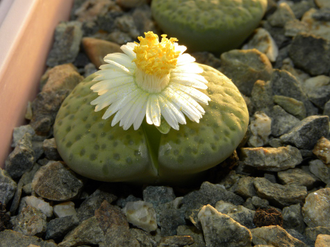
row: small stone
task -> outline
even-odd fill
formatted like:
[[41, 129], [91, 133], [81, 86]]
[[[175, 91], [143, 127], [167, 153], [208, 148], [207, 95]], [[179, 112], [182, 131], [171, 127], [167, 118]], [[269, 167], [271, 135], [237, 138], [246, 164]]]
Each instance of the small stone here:
[[[315, 20], [320, 21], [326, 21], [326, 22], [330, 21], [330, 9], [328, 8], [323, 8], [316, 10], [316, 12], [312, 14], [312, 16]], [[328, 25], [323, 25], [326, 26]]]
[[32, 103], [32, 109], [33, 115], [30, 123], [37, 135], [48, 136], [51, 130], [55, 120], [56, 115], [63, 101], [69, 93], [69, 90], [60, 90], [62, 91], [43, 92], [39, 93]]
[[216, 203], [215, 208], [218, 212], [225, 214], [242, 225], [250, 229], [254, 228], [255, 226], [253, 222], [255, 211], [247, 208], [241, 205], [236, 206], [236, 205], [221, 200]]
[[107, 201], [109, 204], [113, 202], [117, 197], [114, 195], [98, 189], [83, 201], [80, 206], [77, 210], [77, 217], [79, 218], [80, 222], [94, 216], [96, 210], [101, 206], [102, 202]]
[[[158, 30], [152, 17], [151, 9], [149, 4], [143, 4], [145, 5], [141, 5], [134, 9], [132, 15], [136, 28], [140, 34], [141, 35], [145, 33], [145, 32], [152, 31], [155, 33], [158, 33]], [[146, 0], [149, 1], [150, 3], [150, 0]]]
[[53, 213], [53, 207], [47, 202], [46, 202], [40, 198], [38, 198], [34, 196], [27, 196], [21, 199], [20, 211], [27, 206], [30, 206], [35, 208], [39, 210], [44, 213], [47, 217], [52, 217]]
[[183, 197], [179, 197], [174, 200], [170, 202], [163, 204], [159, 205], [156, 209], [157, 215], [157, 223], [161, 230], [160, 232], [161, 236], [167, 236], [176, 235], [177, 233], [177, 227], [181, 225], [185, 225], [186, 223], [184, 210], [181, 207], [180, 209], [182, 202]]
[[6, 171], [0, 168], [0, 201], [2, 204], [7, 205], [12, 198], [13, 198], [17, 188], [17, 184], [9, 175]]
[[274, 105], [272, 113], [271, 115], [272, 121], [271, 132], [274, 137], [278, 137], [288, 132], [289, 131], [300, 122], [300, 120], [292, 115], [286, 112], [283, 108], [278, 105]]
[[287, 45], [291, 40], [292, 39], [286, 36], [285, 35], [285, 29], [281, 27], [275, 27], [271, 25], [268, 21], [262, 21], [261, 24], [262, 27], [267, 30], [275, 41], [275, 42], [279, 48], [281, 48]]
[[43, 156], [44, 152], [43, 145], [43, 141], [32, 141], [32, 148], [34, 152], [34, 157], [36, 161], [39, 161], [42, 156]]
[[13, 230], [14, 230], [28, 236], [41, 235], [46, 231], [46, 215], [39, 210], [33, 207], [28, 205], [23, 209], [22, 210], [13, 221]]
[[233, 83], [237, 86], [241, 93], [247, 96], [251, 96], [252, 89], [254, 84], [257, 80], [269, 81], [272, 71], [272, 66], [269, 60], [266, 55], [255, 49], [251, 49], [249, 50], [232, 50], [221, 54], [221, 72], [225, 74], [228, 77], [232, 79]]
[[255, 112], [252, 119], [251, 120], [250, 127], [251, 135], [248, 141], [249, 145], [253, 147], [258, 147], [263, 146], [268, 143], [268, 138], [271, 133], [271, 118], [268, 116], [263, 112]]
[[136, 197], [133, 195], [129, 195], [128, 197], [124, 198], [120, 198], [117, 200], [116, 201], [116, 205], [122, 208], [124, 208], [126, 204], [126, 203], [130, 202], [139, 201], [142, 199]]
[[26, 133], [28, 133], [33, 137], [35, 134], [35, 132], [31, 125], [27, 124], [29, 125], [24, 125], [17, 127], [14, 128], [13, 133], [13, 141], [11, 147], [16, 147], [18, 143], [23, 137]]
[[101, 204], [100, 208], [95, 211], [95, 216], [101, 228], [105, 235], [103, 246], [129, 246], [136, 247], [140, 246], [138, 241], [134, 238], [133, 234], [129, 230], [129, 225], [125, 216], [123, 212], [116, 206], [111, 205], [109, 202], [105, 201]]
[[132, 37], [128, 34], [124, 32], [122, 32], [118, 30], [112, 32], [107, 36], [107, 40], [108, 40], [112, 42], [116, 43], [120, 45], [126, 44], [128, 42], [132, 42]]
[[43, 150], [47, 159], [52, 160], [62, 160], [61, 157], [58, 152], [55, 140], [55, 138], [51, 138], [49, 139], [45, 139], [43, 142]]
[[5, 230], [0, 232], [0, 237], [1, 241], [0, 245], [1, 247], [14, 246], [28, 246], [31, 244], [42, 247], [56, 247], [57, 245], [52, 241], [45, 241], [42, 239], [35, 236], [26, 236], [21, 233], [11, 230]]
[[217, 211], [217, 210], [210, 205], [204, 205], [198, 214], [198, 218], [202, 226], [206, 246], [240, 246], [245, 247], [251, 245], [252, 237], [251, 233], [248, 229], [237, 222], [230, 217]]
[[323, 115], [325, 115], [329, 116], [330, 119], [330, 99], [329, 102], [328, 100], [324, 106]]
[[11, 222], [11, 217], [9, 211], [8, 213], [5, 206], [0, 200], [0, 232], [5, 230], [6, 229], [12, 229], [13, 226]]
[[136, 26], [132, 15], [123, 15], [121, 16], [116, 18], [115, 21], [115, 26], [121, 31], [128, 34], [131, 38], [136, 39], [140, 34]]
[[251, 205], [252, 203], [253, 209], [252, 207], [253, 210], [259, 208], [267, 208], [269, 206], [269, 202], [265, 199], [263, 199], [257, 196], [253, 196], [252, 198], [249, 198], [248, 199], [246, 202], [247, 204], [248, 200], [250, 199]]
[[81, 23], [76, 21], [72, 21], [70, 22], [62, 22], [58, 24], [55, 30], [55, 34], [54, 41], [53, 45], [46, 62], [47, 66], [52, 67], [61, 64], [69, 63], [73, 63], [79, 51], [81, 39], [83, 34], [81, 28]]
[[75, 228], [65, 236], [62, 242], [57, 245], [60, 247], [83, 245], [97, 245], [103, 242], [104, 242], [104, 234], [95, 216], [92, 217], [82, 222]]
[[326, 102], [330, 100], [330, 77], [323, 75], [318, 75], [320, 76], [313, 77], [306, 80], [303, 85], [306, 93], [310, 101], [320, 108], [323, 109]]
[[171, 236], [163, 237], [157, 246], [158, 247], [179, 246], [189, 246], [193, 244], [194, 242], [193, 238], [190, 236], [181, 236], [173, 235], [175, 236]]
[[[121, 11], [109, 11], [105, 13], [97, 16], [96, 21], [95, 21], [97, 25], [98, 29], [93, 32], [97, 34], [93, 35], [85, 35], [86, 37], [90, 36], [94, 36], [100, 35], [100, 31], [110, 33], [117, 29], [116, 28], [115, 22], [116, 18], [123, 15], [125, 13]], [[98, 37], [101, 38], [97, 40], [102, 40], [102, 37]]]
[[291, 146], [282, 147], [274, 148], [271, 147], [241, 148], [239, 154], [240, 160], [246, 165], [256, 168], [260, 170], [271, 171], [278, 171], [285, 170], [289, 168], [293, 168], [297, 165], [301, 163], [303, 159], [302, 158], [301, 154], [297, 148]]
[[74, 202], [70, 201], [66, 202], [65, 202], [55, 205], [54, 208], [54, 213], [58, 218], [64, 217], [76, 215], [75, 205]]
[[284, 27], [286, 22], [296, 19], [296, 18], [289, 5], [285, 2], [281, 2], [278, 6], [276, 11], [271, 15], [267, 19], [270, 25], [271, 25], [274, 27]]
[[243, 177], [238, 180], [237, 185], [235, 189], [235, 193], [243, 197], [244, 198], [252, 197], [257, 195], [253, 184], [254, 178], [252, 177], [246, 176], [244, 177]]
[[281, 212], [274, 208], [269, 208], [271, 207], [267, 208], [258, 208], [255, 212], [253, 220], [254, 225], [257, 227], [267, 226], [272, 225], [277, 225], [282, 226], [283, 224], [283, 218]]
[[317, 237], [316, 241], [315, 242], [315, 247], [325, 247], [330, 246], [330, 235], [324, 234], [319, 234]]
[[58, 242], [62, 241], [63, 237], [72, 230], [76, 227], [78, 226], [79, 222], [76, 216], [66, 216], [59, 218], [55, 218], [51, 220], [47, 223], [46, 230], [45, 238], [46, 240], [51, 239], [56, 240], [54, 241]]
[[307, 32], [309, 31], [309, 28], [306, 22], [299, 21], [298, 19], [294, 19], [292, 20], [288, 20], [290, 21], [286, 22], [284, 27], [285, 31], [285, 36], [291, 37], [295, 37], [297, 34]]
[[330, 198], [330, 188], [323, 188], [311, 193], [306, 197], [305, 202], [302, 208], [302, 212], [304, 220], [304, 221], [309, 227], [313, 227], [322, 226], [330, 227], [330, 221], [328, 220], [330, 215], [330, 206], [329, 202]]
[[34, 151], [32, 147], [32, 138], [31, 134], [27, 133], [26, 133], [21, 140], [19, 140], [15, 148], [9, 155], [5, 162], [5, 169], [12, 178], [18, 178], [22, 176], [22, 175], [33, 167], [35, 161], [34, 156], [35, 155]]
[[322, 38], [328, 41], [330, 40], [330, 33], [329, 35], [330, 27], [330, 23], [325, 19], [329, 19], [329, 10], [325, 9], [321, 9], [311, 8], [311, 9], [304, 13], [303, 17], [301, 18], [302, 22], [306, 23], [309, 27], [308, 34], [312, 35], [316, 37]]
[[127, 218], [128, 222], [148, 232], [154, 231], [157, 229], [156, 214], [155, 209], [154, 209], [152, 204], [147, 202], [141, 201], [138, 201], [134, 202], [128, 202], [124, 208], [123, 207], [123, 211]]
[[179, 225], [177, 229], [177, 234], [182, 236], [190, 236], [193, 238], [194, 242], [195, 243], [191, 246], [194, 247], [200, 247], [205, 246], [205, 243], [202, 232], [197, 231], [196, 229], [191, 226], [183, 225]]
[[77, 84], [83, 80], [83, 78], [79, 73], [77, 69], [73, 64], [69, 63], [70, 64], [63, 64], [55, 66], [55, 67], [48, 70], [44, 74], [41, 79], [42, 90], [43, 92], [52, 91], [56, 91], [65, 89], [72, 90]]
[[308, 0], [304, 0], [302, 1], [291, 1], [291, 4], [289, 4], [291, 8], [297, 19], [301, 19], [304, 13], [311, 9], [311, 8], [315, 7], [315, 4], [313, 0], [312, 1]]
[[137, 240], [140, 245], [141, 246], [148, 247], [152, 247], [157, 246], [157, 242], [153, 239], [153, 236], [146, 232], [140, 229], [136, 228], [129, 228], [130, 232], [135, 239]]
[[184, 196], [182, 203], [182, 207], [186, 213], [186, 218], [191, 217], [192, 213], [196, 213], [204, 205], [209, 204], [215, 206], [216, 202], [220, 200], [230, 202], [236, 205], [241, 205], [244, 201], [241, 197], [225, 189], [222, 185], [214, 184], [207, 182], [203, 182], [199, 190], [191, 192]]
[[325, 183], [328, 184], [330, 183], [330, 167], [329, 167], [326, 165], [320, 160], [313, 160], [309, 162], [309, 169], [312, 174], [319, 179]]
[[314, 177], [309, 173], [299, 168], [295, 168], [293, 169], [289, 169], [285, 171], [281, 171], [277, 173], [277, 175], [279, 179], [280, 182], [284, 184], [294, 184], [302, 186], [306, 186], [308, 188], [312, 188], [313, 185], [316, 181], [315, 177]]
[[320, 8], [330, 8], [330, 2], [326, 0], [315, 0], [316, 5]]
[[303, 247], [307, 247], [307, 245], [301, 241], [295, 238], [286, 231], [281, 227], [277, 225], [275, 226], [269, 226], [259, 227], [251, 230], [252, 235], [253, 237], [253, 241], [252, 241], [254, 245], [264, 245], [279, 246], [278, 243], [283, 243], [283, 245], [288, 246]]
[[40, 196], [49, 200], [58, 201], [65, 201], [70, 200], [76, 197], [81, 190], [83, 186], [82, 181], [77, 178], [72, 172], [65, 167], [62, 163], [54, 161], [50, 161], [48, 164], [40, 168], [35, 175], [32, 182], [32, 186], [35, 192]]
[[110, 54], [116, 52], [122, 52], [119, 45], [113, 42], [88, 37], [84, 37], [82, 40], [82, 44], [86, 53], [88, 57], [95, 66], [97, 68], [98, 68], [103, 64], [105, 63], [103, 59], [108, 54]]
[[320, 226], [316, 226], [318, 227], [306, 227], [305, 232], [306, 237], [307, 237], [313, 241], [315, 241], [318, 235], [321, 234], [325, 234], [330, 235], [330, 227]]
[[273, 97], [274, 103], [278, 104], [280, 106], [287, 112], [292, 115], [301, 120], [305, 118], [306, 116], [306, 109], [303, 102], [290, 97], [288, 97], [280, 95], [274, 95]]
[[307, 34], [297, 34], [294, 38], [290, 46], [289, 51], [289, 55], [296, 67], [302, 69], [311, 75], [314, 76], [325, 74], [328, 74], [330, 70], [330, 48], [327, 40], [323, 38]]
[[176, 197], [174, 193], [173, 188], [164, 186], [147, 186], [143, 191], [143, 197], [144, 201], [151, 203], [155, 207], [159, 206], [158, 205], [166, 203], [171, 201], [175, 199]]
[[267, 30], [263, 28], [257, 28], [254, 32], [253, 36], [252, 37], [249, 41], [249, 42], [245, 44], [242, 48], [244, 50], [252, 49], [254, 48], [265, 54], [271, 62], [275, 62], [278, 55], [278, 48], [275, 42]]
[[283, 143], [291, 144], [301, 149], [307, 149], [311, 150], [322, 136], [327, 136], [329, 132], [329, 116], [316, 115], [314, 116], [310, 116], [304, 119], [289, 132], [281, 136], [280, 139]]
[[315, 146], [314, 145], [313, 154], [315, 155], [326, 164], [329, 164], [330, 162], [330, 142], [327, 138], [323, 137], [321, 137], [317, 142]]
[[[272, 91], [274, 96], [277, 95], [293, 98], [299, 101], [302, 101], [305, 107], [307, 116], [308, 115], [312, 115], [314, 113], [316, 114], [317, 110], [308, 99], [306, 94], [303, 91], [301, 86], [296, 77], [295, 77], [290, 73], [284, 70], [279, 70], [275, 69], [271, 76], [271, 82], [270, 80]], [[288, 109], [286, 108], [282, 107], [286, 110]]]
[[305, 227], [305, 226], [302, 215], [301, 209], [301, 205], [299, 204], [295, 204], [287, 207], [284, 207], [282, 211], [283, 221], [283, 227], [286, 229], [294, 229], [301, 233], [304, 233]]
[[272, 98], [272, 90], [271, 85], [269, 81], [266, 82], [261, 80], [258, 80], [254, 83], [253, 88], [251, 94], [251, 100], [253, 107], [255, 111], [261, 111], [267, 113], [265, 114], [269, 114], [274, 104]]
[[111, 0], [87, 0], [82, 2], [74, 1], [79, 3], [76, 5], [74, 4], [71, 14], [72, 15], [72, 19], [76, 19], [80, 22], [85, 22], [95, 20], [98, 16], [106, 14], [107, 12], [111, 12], [111, 10], [116, 11], [120, 10], [119, 6], [116, 5], [115, 1]]
[[255, 178], [254, 183], [258, 196], [265, 199], [269, 201], [275, 206], [283, 207], [288, 206], [292, 204], [299, 203], [303, 203], [304, 200], [307, 194], [307, 190], [305, 186], [291, 185], [282, 185], [275, 183], [271, 182], [265, 178]]

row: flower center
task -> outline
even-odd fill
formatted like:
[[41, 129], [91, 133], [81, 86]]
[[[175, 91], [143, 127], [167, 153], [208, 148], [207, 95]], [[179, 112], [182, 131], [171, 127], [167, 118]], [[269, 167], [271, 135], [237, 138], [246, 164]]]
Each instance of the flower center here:
[[163, 37], [160, 43], [158, 37], [159, 36], [151, 32], [145, 33], [145, 38], [141, 37], [138, 37], [140, 44], [136, 43], [137, 44], [133, 50], [136, 54], [136, 58], [132, 61], [137, 65], [136, 77], [136, 81], [139, 86], [143, 89], [149, 92], [154, 93], [159, 92], [167, 86], [169, 82], [169, 75], [171, 70], [176, 67], [177, 63], [177, 59], [181, 52], [175, 49], [175, 42], [178, 41], [176, 38], [167, 39], [165, 34], [161, 35]]

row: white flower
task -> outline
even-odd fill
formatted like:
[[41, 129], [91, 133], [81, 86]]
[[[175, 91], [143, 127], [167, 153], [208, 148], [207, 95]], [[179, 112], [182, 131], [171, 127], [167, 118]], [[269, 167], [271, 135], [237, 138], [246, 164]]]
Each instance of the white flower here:
[[133, 125], [135, 130], [139, 128], [145, 116], [148, 124], [160, 127], [162, 116], [172, 128], [179, 130], [179, 124], [186, 124], [185, 114], [192, 121], [199, 122], [205, 112], [200, 103], [207, 104], [210, 98], [206, 95], [197, 89], [207, 89], [207, 81], [203, 76], [199, 75], [203, 70], [198, 64], [194, 63], [195, 59], [188, 54], [183, 54], [187, 47], [176, 44], [177, 39], [173, 38], [167, 39], [166, 35], [162, 35], [162, 40], [160, 43], [157, 35], [151, 32], [147, 32], [144, 37], [139, 37], [140, 44], [131, 42], [120, 47], [124, 53], [116, 53], [108, 54], [103, 60], [109, 64], [101, 65], [94, 80], [96, 83], [90, 88], [99, 95], [91, 104], [95, 106], [95, 111], [97, 112], [107, 107], [102, 119], [106, 119], [115, 114], [111, 123], [112, 127], [118, 123], [125, 131]]

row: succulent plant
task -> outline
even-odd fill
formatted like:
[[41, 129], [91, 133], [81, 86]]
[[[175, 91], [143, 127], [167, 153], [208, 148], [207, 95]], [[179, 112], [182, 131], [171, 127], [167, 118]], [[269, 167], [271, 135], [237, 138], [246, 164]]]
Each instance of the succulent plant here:
[[151, 5], [152, 15], [156, 22], [163, 32], [179, 39], [181, 43], [187, 46], [189, 51], [208, 51], [220, 53], [233, 49], [238, 48], [243, 42], [253, 31], [259, 24], [266, 10], [267, 4], [267, 0], [183, 0], [153, 0]]
[[[185, 54], [184, 59], [187, 59], [188, 66], [177, 65], [172, 71], [169, 77], [169, 84], [159, 92], [147, 92], [148, 88], [137, 94], [147, 98], [145, 101], [131, 100], [125, 102], [125, 98], [128, 94], [126, 88], [132, 87], [136, 90], [142, 90], [137, 82], [136, 72], [140, 67], [140, 61], [136, 61], [137, 67], [126, 69], [134, 63], [125, 63], [126, 55], [117, 53], [108, 55], [105, 60], [110, 64], [102, 66], [100, 71], [88, 77], [78, 85], [64, 101], [57, 115], [54, 128], [54, 134], [58, 150], [66, 164], [76, 172], [82, 175], [96, 180], [117, 182], [122, 181], [150, 183], [183, 181], [191, 178], [210, 168], [215, 166], [231, 155], [244, 136], [247, 129], [249, 118], [245, 101], [236, 87], [229, 79], [217, 70], [209, 66], [194, 63], [189, 54]], [[184, 84], [188, 83], [183, 79], [189, 77], [192, 84], [195, 78], [200, 78], [202, 85], [207, 84], [203, 89], [199, 89], [199, 95], [195, 90], [184, 85], [179, 86], [174, 83], [177, 73]], [[203, 112], [200, 119], [193, 116], [198, 115], [193, 107], [189, 108], [184, 105], [180, 105], [180, 100], [185, 104], [195, 103], [196, 95], [209, 99], [208, 104], [194, 105]], [[119, 103], [116, 111], [111, 112], [114, 116], [107, 114], [111, 108], [104, 98], [118, 97]], [[125, 83], [120, 82], [120, 87], [124, 90], [122, 95], [116, 86], [113, 92], [108, 83], [115, 85], [118, 73], [126, 76]], [[166, 47], [166, 52], [179, 49], [182, 54], [182, 47], [174, 45], [174, 41], [165, 39], [160, 45]], [[163, 113], [170, 110], [181, 111], [189, 118], [179, 125], [174, 121], [175, 117], [183, 116], [181, 112], [173, 113]], [[175, 86], [177, 91], [183, 90], [180, 94], [173, 91], [165, 105], [161, 104], [166, 91]], [[127, 54], [134, 54], [128, 48], [132, 48], [138, 45], [132, 43], [122, 48]], [[161, 114], [155, 110], [147, 110], [152, 107], [161, 109]], [[160, 67], [164, 69], [164, 61], [161, 57]], [[198, 68], [198, 75], [189, 68]], [[153, 34], [149, 34], [148, 38], [154, 38]], [[141, 109], [145, 112], [139, 117]], [[143, 47], [145, 39], [140, 41]], [[119, 61], [128, 66], [119, 65]], [[173, 107], [176, 103], [181, 107]], [[195, 80], [195, 86], [200, 84]], [[174, 97], [183, 97], [184, 99], [178, 99]], [[107, 90], [102, 86], [107, 85]], [[171, 49], [169, 42], [173, 44]], [[147, 52], [155, 52], [151, 49]], [[159, 101], [154, 99], [159, 97]], [[145, 102], [140, 106], [140, 102]]]

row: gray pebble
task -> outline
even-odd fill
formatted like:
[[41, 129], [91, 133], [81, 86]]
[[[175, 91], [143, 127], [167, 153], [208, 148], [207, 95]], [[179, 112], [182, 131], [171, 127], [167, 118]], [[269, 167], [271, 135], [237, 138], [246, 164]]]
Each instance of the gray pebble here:
[[51, 50], [47, 59], [46, 64], [51, 67], [61, 64], [68, 63], [72, 63], [75, 59], [79, 51], [81, 39], [83, 34], [81, 28], [82, 23], [75, 21], [69, 22], [62, 22], [58, 24], [55, 30], [55, 34], [53, 46]]
[[268, 180], [264, 178], [256, 178], [254, 182], [257, 192], [258, 196], [265, 199], [269, 200], [272, 204], [272, 205], [282, 207], [297, 203], [302, 203], [307, 195], [307, 191], [306, 187], [302, 186], [294, 185], [282, 185], [275, 183], [273, 183]]
[[329, 116], [322, 116], [316, 115], [314, 116], [310, 116], [304, 119], [289, 132], [281, 136], [280, 139], [283, 143], [287, 143], [295, 146], [301, 149], [313, 149], [318, 140], [323, 136], [327, 136], [329, 132]]
[[34, 156], [35, 155], [34, 151], [32, 147], [32, 137], [30, 133], [25, 133], [22, 139], [19, 140], [15, 148], [9, 155], [5, 162], [5, 168], [8, 173], [11, 177], [15, 179], [20, 177], [26, 172], [31, 169], [34, 164], [35, 161]]
[[7, 204], [13, 197], [16, 191], [17, 186], [16, 182], [12, 179], [6, 171], [0, 168], [0, 202], [3, 204], [7, 205]]

